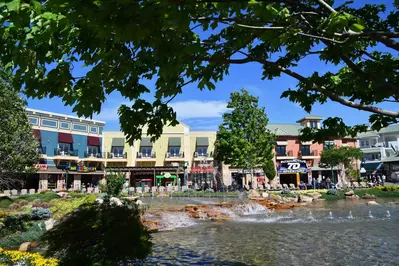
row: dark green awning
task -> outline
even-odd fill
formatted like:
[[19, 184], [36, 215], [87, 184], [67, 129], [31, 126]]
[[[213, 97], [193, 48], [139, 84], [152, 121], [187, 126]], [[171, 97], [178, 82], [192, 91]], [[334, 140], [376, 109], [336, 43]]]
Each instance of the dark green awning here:
[[177, 137], [170, 137], [168, 141], [168, 145], [171, 147], [181, 147], [181, 138]]
[[[159, 179], [166, 178], [162, 175], [157, 175], [156, 178]], [[174, 179], [178, 177], [175, 175], [169, 175], [171, 176], [167, 178], [173, 178]]]
[[196, 140], [196, 145], [199, 146], [209, 146], [209, 141], [208, 137], [197, 137]]
[[377, 168], [380, 164], [380, 162], [377, 162], [373, 163], [366, 163], [361, 166], [367, 171], [373, 171], [377, 169]]
[[143, 147], [152, 147], [152, 143], [150, 139], [151, 138], [142, 138], [141, 141], [140, 146]]
[[125, 143], [125, 139], [123, 138], [113, 138], [112, 141], [112, 147], [124, 147]]

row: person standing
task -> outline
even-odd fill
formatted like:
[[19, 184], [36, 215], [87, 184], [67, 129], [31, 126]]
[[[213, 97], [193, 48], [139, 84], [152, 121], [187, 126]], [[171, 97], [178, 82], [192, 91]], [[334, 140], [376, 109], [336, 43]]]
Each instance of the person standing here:
[[327, 177], [326, 181], [327, 187], [327, 189], [330, 189], [331, 180], [330, 177]]

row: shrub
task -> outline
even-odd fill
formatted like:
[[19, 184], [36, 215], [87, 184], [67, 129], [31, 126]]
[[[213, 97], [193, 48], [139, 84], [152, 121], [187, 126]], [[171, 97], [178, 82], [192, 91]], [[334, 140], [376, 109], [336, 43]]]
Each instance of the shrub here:
[[21, 232], [22, 231], [16, 231], [15, 233], [8, 235], [4, 237], [0, 240], [0, 246], [4, 248], [17, 247], [21, 244], [25, 242], [30, 242], [39, 240], [42, 235], [46, 232], [45, 224], [43, 223], [36, 223], [31, 226], [25, 231]]
[[47, 208], [32, 208], [31, 213], [32, 219], [35, 220], [46, 220], [50, 218], [51, 216], [51, 211]]
[[60, 199], [52, 203], [50, 210], [52, 211], [54, 220], [55, 219], [60, 219], [78, 208], [83, 204], [90, 203], [94, 203], [96, 199], [96, 195], [87, 195], [84, 197], [75, 198], [69, 199]]
[[23, 215], [11, 215], [3, 216], [0, 220], [1, 225], [2, 223], [2, 230], [0, 230], [0, 237], [11, 234], [17, 231], [26, 231], [29, 226], [29, 222], [31, 219], [30, 215], [26, 214], [21, 214]]
[[43, 203], [33, 204], [32, 203], [32, 208], [49, 208], [50, 206], [50, 204], [46, 202], [41, 202]]
[[8, 208], [13, 202], [9, 197], [0, 197], [0, 208]]
[[40, 199], [36, 199], [32, 201], [32, 205], [36, 204], [40, 204], [42, 201]]
[[337, 190], [335, 189], [329, 189], [327, 192], [327, 194], [332, 195], [337, 195]]
[[291, 194], [291, 191], [288, 189], [283, 189], [281, 192], [281, 194]]
[[130, 206], [126, 205], [118, 206], [109, 204], [106, 200], [103, 204], [94, 203], [81, 205], [77, 210], [69, 215], [51, 230], [46, 232], [41, 239], [47, 246], [46, 255], [51, 256], [57, 255], [62, 265], [114, 265], [131, 261], [144, 259], [150, 254], [152, 245], [150, 241], [150, 234], [141, 222], [140, 217], [142, 213], [135, 205]]
[[123, 188], [123, 184], [124, 184], [126, 179], [124, 175], [120, 174], [109, 174], [106, 176], [107, 182], [105, 185], [101, 184], [101, 191], [105, 193], [110, 196], [117, 196], [122, 192]]
[[58, 260], [53, 258], [47, 259], [42, 257], [40, 254], [36, 253], [30, 253], [11, 250], [13, 251], [6, 251], [1, 248], [0, 249], [0, 261], [6, 265], [16, 265], [14, 264], [21, 265], [43, 266], [45, 265], [48, 266], [57, 266], [58, 264]]
[[25, 206], [29, 204], [30, 203], [26, 200], [19, 200], [18, 203], [20, 206]]
[[14, 204], [9, 205], [9, 209], [11, 210], [15, 210], [20, 209], [21, 206], [17, 203], [12, 203]]

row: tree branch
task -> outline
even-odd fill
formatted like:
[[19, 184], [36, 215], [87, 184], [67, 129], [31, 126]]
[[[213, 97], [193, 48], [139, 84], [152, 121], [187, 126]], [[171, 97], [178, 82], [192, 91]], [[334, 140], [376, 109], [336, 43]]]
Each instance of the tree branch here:
[[320, 5], [325, 7], [326, 8], [331, 12], [333, 13], [337, 13], [338, 12], [324, 1], [322, 0], [316, 0]]

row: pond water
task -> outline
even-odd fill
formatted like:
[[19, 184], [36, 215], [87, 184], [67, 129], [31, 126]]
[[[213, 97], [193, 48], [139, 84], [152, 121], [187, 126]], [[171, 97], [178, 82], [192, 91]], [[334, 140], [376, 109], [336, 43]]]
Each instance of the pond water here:
[[[224, 222], [193, 220], [183, 213], [168, 214], [163, 219], [170, 229], [153, 234], [154, 247], [153, 253], [146, 262], [147, 265], [399, 265], [399, 206], [394, 206], [383, 202], [378, 206], [367, 206], [363, 200], [352, 202], [347, 201], [325, 202], [311, 205], [305, 208], [299, 208], [282, 212], [270, 212], [259, 205], [251, 203], [243, 203], [231, 211], [232, 221]], [[172, 199], [152, 200], [143, 200], [153, 208], [174, 208], [188, 203], [193, 204], [201, 204], [214, 202], [209, 199]]]

